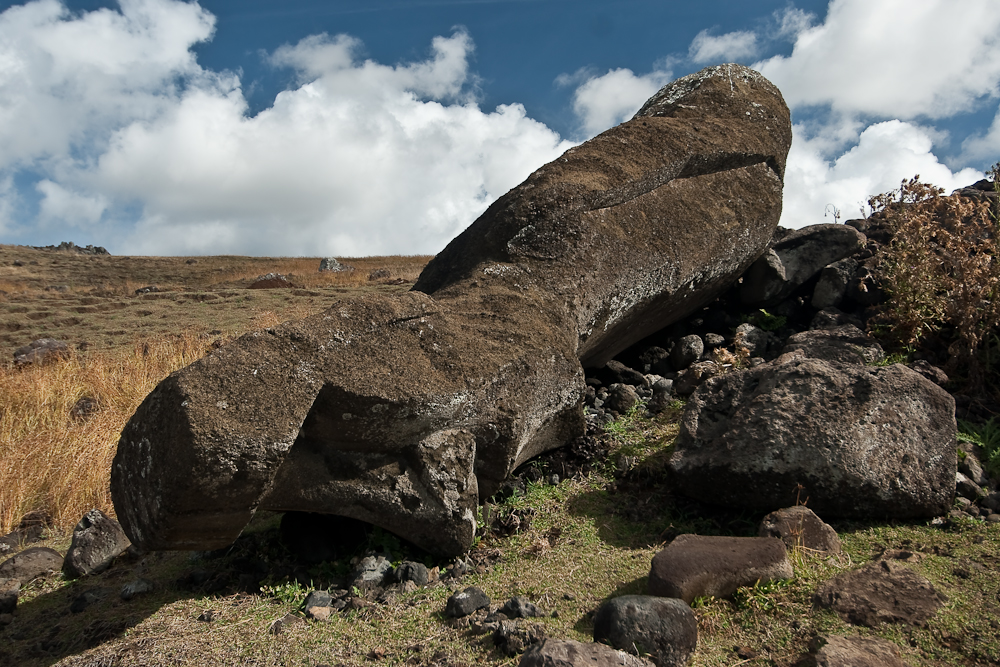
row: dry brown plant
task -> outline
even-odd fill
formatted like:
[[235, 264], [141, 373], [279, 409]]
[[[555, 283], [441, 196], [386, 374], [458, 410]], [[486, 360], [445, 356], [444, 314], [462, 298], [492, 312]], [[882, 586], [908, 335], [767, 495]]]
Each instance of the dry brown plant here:
[[[85, 512], [95, 507], [113, 515], [109, 486], [111, 464], [121, 430], [138, 405], [160, 380], [171, 372], [199, 358], [205, 352], [206, 340], [192, 336], [180, 336], [168, 339], [137, 341], [132, 348], [72, 354], [68, 360], [42, 365], [0, 368], [0, 535], [14, 529], [22, 516], [32, 510], [44, 510], [51, 514], [57, 527], [69, 530]], [[96, 401], [96, 412], [75, 418], [70, 412], [82, 397]]]
[[892, 241], [880, 250], [879, 267], [883, 284], [891, 298], [884, 318], [876, 325], [889, 329], [881, 331], [902, 346], [917, 346], [932, 336], [942, 339], [947, 346], [950, 370], [968, 369], [967, 381], [974, 386], [982, 386], [984, 369], [977, 359], [977, 350], [1000, 323], [1000, 249], [997, 237], [997, 222], [988, 200], [953, 195], [943, 197], [941, 189], [920, 182], [918, 176], [902, 183], [899, 189], [871, 198], [869, 203], [876, 215], [884, 218], [893, 233]]

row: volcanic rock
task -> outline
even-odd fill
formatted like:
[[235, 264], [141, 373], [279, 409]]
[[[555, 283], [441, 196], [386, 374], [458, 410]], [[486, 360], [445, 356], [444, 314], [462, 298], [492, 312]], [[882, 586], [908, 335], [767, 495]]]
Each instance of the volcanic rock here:
[[629, 121], [565, 153], [496, 202], [426, 267], [413, 290], [405, 294], [367, 294], [333, 303], [325, 313], [239, 338], [166, 379], [147, 397], [123, 431], [112, 471], [112, 494], [120, 521], [133, 542], [144, 549], [215, 549], [232, 543], [257, 509], [338, 514], [373, 523], [437, 554], [463, 553], [474, 541], [478, 498], [491, 496], [511, 471], [524, 462], [583, 434], [584, 366], [600, 367], [631, 343], [693, 311], [729, 287], [770, 241], [779, 216], [784, 163], [791, 138], [788, 111], [777, 89], [757, 73], [737, 64], [706, 69], [665, 86]]
[[670, 466], [678, 492], [712, 504], [769, 511], [808, 501], [808, 506], [822, 516], [902, 518], [940, 516], [950, 509], [955, 492], [957, 458], [954, 400], [945, 390], [900, 364], [881, 367], [804, 358], [800, 349], [752, 369], [716, 376], [702, 384], [687, 403]]

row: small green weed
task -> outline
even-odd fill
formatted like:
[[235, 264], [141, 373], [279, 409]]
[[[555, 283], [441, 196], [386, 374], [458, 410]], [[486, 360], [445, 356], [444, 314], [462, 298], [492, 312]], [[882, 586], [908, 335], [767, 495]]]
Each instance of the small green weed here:
[[758, 311], [742, 318], [745, 321], [765, 331], [776, 331], [785, 326], [788, 319], [784, 316], [775, 315], [771, 314], [764, 309], [759, 309]]
[[275, 582], [268, 579], [261, 586], [261, 590], [264, 596], [276, 599], [286, 604], [294, 606], [300, 604], [307, 594], [309, 590], [294, 579], [289, 581]]

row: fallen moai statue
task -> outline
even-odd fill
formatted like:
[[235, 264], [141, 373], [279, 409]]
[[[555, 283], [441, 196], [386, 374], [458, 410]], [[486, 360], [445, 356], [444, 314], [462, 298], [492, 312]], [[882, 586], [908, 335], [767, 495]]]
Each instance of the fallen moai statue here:
[[599, 366], [632, 343], [704, 305], [729, 286], [767, 247], [780, 216], [784, 164], [791, 138], [789, 112], [778, 90], [757, 72], [734, 64], [699, 71], [665, 86], [630, 120], [569, 151], [502, 197], [428, 265], [411, 292], [399, 295], [365, 295], [337, 302], [321, 314], [242, 337], [165, 379], [143, 402], [122, 433], [112, 471], [112, 494], [119, 520], [132, 542], [142, 549], [214, 549], [233, 543], [257, 509], [329, 513], [369, 521], [439, 555], [458, 554], [473, 544], [478, 499], [491, 496], [514, 467], [583, 433], [584, 366]]

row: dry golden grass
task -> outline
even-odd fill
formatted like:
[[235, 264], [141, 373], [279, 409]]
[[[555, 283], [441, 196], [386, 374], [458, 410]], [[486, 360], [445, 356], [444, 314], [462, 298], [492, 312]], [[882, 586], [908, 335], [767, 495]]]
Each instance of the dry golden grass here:
[[[176, 338], [137, 342], [132, 348], [73, 355], [69, 359], [42, 366], [0, 368], [0, 534], [11, 531], [25, 513], [42, 508], [51, 514], [57, 527], [70, 529], [85, 512], [95, 507], [113, 515], [109, 489], [110, 469], [120, 432], [143, 398], [168, 374], [202, 356], [206, 341], [190, 335]], [[97, 412], [82, 418], [71, 416], [71, 409], [84, 396], [97, 400]]]

